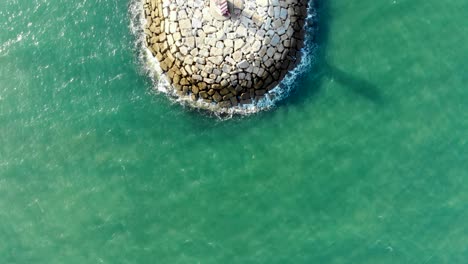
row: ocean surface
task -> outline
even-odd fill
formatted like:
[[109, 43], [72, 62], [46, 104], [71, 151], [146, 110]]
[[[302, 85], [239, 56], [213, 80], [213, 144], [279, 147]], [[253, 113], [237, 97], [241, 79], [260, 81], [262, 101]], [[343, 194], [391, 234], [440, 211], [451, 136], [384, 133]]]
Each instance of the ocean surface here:
[[468, 264], [468, 0], [402, 0], [317, 0], [318, 27], [317, 44], [310, 67], [289, 84], [293, 92], [270, 111], [225, 120], [181, 106], [154, 90], [154, 84], [141, 57], [142, 52], [134, 32], [131, 9], [137, 4], [128, 0], [67, 1], [63, 0], [0, 0], [0, 264], [177, 263], [389, 263]]

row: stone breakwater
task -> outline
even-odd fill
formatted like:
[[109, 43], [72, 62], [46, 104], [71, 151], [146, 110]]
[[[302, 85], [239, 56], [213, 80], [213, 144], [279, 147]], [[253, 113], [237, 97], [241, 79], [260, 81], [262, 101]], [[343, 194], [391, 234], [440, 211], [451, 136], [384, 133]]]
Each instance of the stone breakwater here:
[[231, 15], [227, 17], [219, 15], [210, 0], [145, 0], [144, 9], [146, 20], [145, 31], [147, 47], [158, 61], [161, 69], [172, 86], [173, 93], [180, 97], [190, 97], [192, 101], [196, 101], [222, 108], [240, 107], [253, 104], [265, 97], [273, 98], [276, 94], [271, 90], [278, 84], [288, 71], [293, 69], [300, 59], [299, 50], [303, 47], [305, 18], [307, 14], [307, 0], [228, 0]]

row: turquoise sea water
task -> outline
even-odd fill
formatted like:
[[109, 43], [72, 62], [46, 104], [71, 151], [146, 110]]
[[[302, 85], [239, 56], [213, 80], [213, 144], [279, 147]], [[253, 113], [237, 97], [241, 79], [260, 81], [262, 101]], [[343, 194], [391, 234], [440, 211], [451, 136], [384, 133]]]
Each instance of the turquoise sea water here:
[[144, 72], [130, 27], [129, 1], [1, 0], [0, 6], [0, 263], [68, 263], [453, 263], [468, 263], [468, 2], [464, 0], [318, 1], [319, 31], [315, 66], [293, 83], [297, 90], [274, 110], [247, 117], [222, 121], [174, 104], [163, 95], [151, 93], [152, 83]]

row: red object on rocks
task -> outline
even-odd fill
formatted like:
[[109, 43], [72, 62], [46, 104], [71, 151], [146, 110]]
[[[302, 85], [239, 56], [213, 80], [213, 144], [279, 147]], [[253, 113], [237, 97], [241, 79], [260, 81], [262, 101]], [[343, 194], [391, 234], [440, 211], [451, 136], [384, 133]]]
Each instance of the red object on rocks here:
[[227, 0], [217, 0], [216, 3], [218, 8], [221, 15], [226, 16], [230, 15], [228, 5]]

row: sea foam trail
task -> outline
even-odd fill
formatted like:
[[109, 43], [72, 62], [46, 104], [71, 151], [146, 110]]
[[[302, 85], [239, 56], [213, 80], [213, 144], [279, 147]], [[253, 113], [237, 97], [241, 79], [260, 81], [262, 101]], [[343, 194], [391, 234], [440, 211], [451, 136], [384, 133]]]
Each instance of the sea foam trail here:
[[268, 92], [268, 95], [257, 101], [252, 104], [232, 107], [228, 108], [219, 108], [215, 103], [209, 104], [202, 101], [203, 100], [194, 101], [188, 96], [178, 96], [172, 88], [162, 71], [157, 60], [146, 46], [145, 39], [144, 26], [146, 22], [143, 5], [145, 0], [132, 0], [129, 5], [130, 19], [130, 29], [136, 40], [135, 46], [141, 68], [143, 74], [149, 76], [152, 81], [154, 91], [165, 94], [169, 97], [171, 101], [196, 108], [211, 111], [216, 115], [224, 118], [228, 118], [234, 115], [247, 115], [270, 109], [275, 107], [276, 103], [284, 99], [295, 89], [297, 81], [305, 73], [310, 71], [315, 61], [315, 53], [317, 46], [314, 41], [316, 22], [316, 13], [313, 5], [313, 1], [309, 1], [306, 20], [304, 24], [305, 32], [304, 45], [300, 52], [300, 61], [296, 67], [286, 75], [278, 85]]

